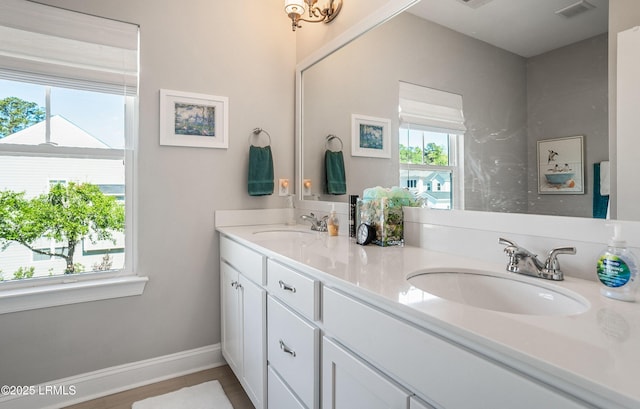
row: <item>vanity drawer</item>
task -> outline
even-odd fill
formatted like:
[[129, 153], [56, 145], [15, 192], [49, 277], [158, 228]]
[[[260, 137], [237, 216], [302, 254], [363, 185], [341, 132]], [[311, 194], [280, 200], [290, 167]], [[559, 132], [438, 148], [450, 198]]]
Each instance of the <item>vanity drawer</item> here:
[[273, 368], [269, 366], [268, 371], [268, 408], [287, 409], [305, 409], [304, 405], [299, 401], [278, 375], [274, 372]]
[[269, 295], [267, 305], [268, 363], [283, 379], [306, 406], [311, 409], [318, 407], [319, 397], [319, 381], [318, 377], [319, 367], [319, 329], [306, 321], [274, 298]]
[[583, 409], [587, 406], [561, 392], [531, 380], [502, 365], [496, 364], [469, 350], [446, 341], [438, 336], [379, 310], [338, 291], [323, 287], [323, 316], [324, 328], [327, 335], [334, 337], [388, 375], [406, 385], [421, 398], [435, 403], [443, 408], [476, 409], [481, 401], [483, 407], [497, 409], [528, 408]]
[[220, 236], [220, 258], [226, 262], [248, 278], [257, 284], [263, 286], [265, 285], [264, 263], [262, 255], [224, 236]]
[[267, 287], [270, 294], [278, 298], [310, 320], [319, 320], [319, 302], [320, 282], [312, 279], [278, 263], [268, 259], [267, 266]]

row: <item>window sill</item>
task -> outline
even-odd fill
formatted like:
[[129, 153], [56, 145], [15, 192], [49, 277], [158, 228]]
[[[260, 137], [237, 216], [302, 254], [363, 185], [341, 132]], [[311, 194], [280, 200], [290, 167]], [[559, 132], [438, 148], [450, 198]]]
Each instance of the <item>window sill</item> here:
[[116, 298], [141, 295], [143, 292], [149, 277], [131, 276], [88, 280], [24, 288], [11, 289], [0, 291], [0, 314], [79, 303]]

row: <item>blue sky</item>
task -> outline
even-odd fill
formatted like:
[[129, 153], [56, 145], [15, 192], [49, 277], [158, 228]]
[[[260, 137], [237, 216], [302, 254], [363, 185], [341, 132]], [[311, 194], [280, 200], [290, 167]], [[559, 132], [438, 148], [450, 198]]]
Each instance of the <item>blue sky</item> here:
[[[51, 95], [51, 115], [61, 115], [90, 134], [114, 148], [124, 148], [124, 105], [123, 96], [59, 88], [52, 88]], [[0, 99], [11, 96], [17, 97], [37, 104], [44, 108], [45, 104], [45, 86], [15, 82], [0, 79]]]

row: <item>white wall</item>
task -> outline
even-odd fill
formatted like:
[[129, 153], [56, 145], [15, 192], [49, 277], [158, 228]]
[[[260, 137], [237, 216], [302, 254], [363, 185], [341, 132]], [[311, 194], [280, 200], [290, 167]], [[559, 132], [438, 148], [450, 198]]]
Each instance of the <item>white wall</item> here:
[[[137, 175], [137, 200], [138, 256], [135, 263], [137, 272], [150, 278], [144, 294], [140, 296], [0, 315], [0, 384], [30, 385], [113, 366], [214, 344], [220, 342], [218, 244], [212, 217], [216, 209], [244, 209], [284, 206], [284, 201], [278, 196], [254, 198], [248, 196], [246, 185], [249, 136], [253, 128], [262, 127], [271, 133], [276, 177], [293, 178], [294, 166], [293, 131], [294, 117], [295, 39], [280, 1], [230, 0], [192, 0], [181, 2], [166, 0], [42, 0], [48, 4], [139, 24], [141, 28], [140, 132]], [[227, 96], [230, 102], [229, 150], [159, 146], [159, 93], [160, 88]]]
[[[617, 140], [617, 88], [617, 33], [639, 25], [640, 25], [640, 3], [636, 0], [609, 0], [609, 43], [608, 47], [609, 51], [608, 55], [609, 59], [609, 143], [610, 159], [614, 165], [616, 160]], [[612, 216], [617, 217], [617, 203], [616, 199], [617, 189], [617, 184], [612, 181], [611, 188], [611, 202]], [[611, 180], [615, 182], [617, 175], [616, 166], [611, 166]]]

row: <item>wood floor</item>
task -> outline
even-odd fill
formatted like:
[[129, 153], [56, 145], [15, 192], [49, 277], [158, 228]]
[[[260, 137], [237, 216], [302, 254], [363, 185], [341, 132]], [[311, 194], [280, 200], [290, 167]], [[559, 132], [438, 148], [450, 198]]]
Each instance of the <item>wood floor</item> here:
[[150, 397], [167, 393], [189, 386], [195, 385], [212, 380], [218, 380], [222, 386], [234, 409], [255, 409], [248, 397], [245, 393], [240, 384], [228, 365], [215, 368], [156, 383], [111, 395], [100, 398], [75, 405], [69, 406], [64, 409], [130, 409], [132, 404], [137, 401]]

